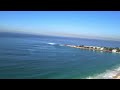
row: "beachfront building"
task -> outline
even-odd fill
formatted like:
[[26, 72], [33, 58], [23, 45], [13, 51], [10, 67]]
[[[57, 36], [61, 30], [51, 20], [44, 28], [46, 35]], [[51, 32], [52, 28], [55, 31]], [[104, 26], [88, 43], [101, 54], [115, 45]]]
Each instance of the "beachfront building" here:
[[71, 45], [65, 44], [65, 46], [73, 47], [76, 48], [89, 49], [101, 51], [109, 52], [120, 53], [120, 48], [116, 47], [116, 48], [107, 47], [103, 47], [93, 46], [87, 46], [81, 45], [75, 46], [77, 45]]
[[104, 50], [104, 48], [100, 48], [100, 50]]
[[93, 50], [94, 49], [97, 47], [93, 46]]
[[102, 47], [97, 47], [95, 48], [100, 49]]
[[117, 50], [115, 49], [113, 49], [112, 52], [117, 52]]

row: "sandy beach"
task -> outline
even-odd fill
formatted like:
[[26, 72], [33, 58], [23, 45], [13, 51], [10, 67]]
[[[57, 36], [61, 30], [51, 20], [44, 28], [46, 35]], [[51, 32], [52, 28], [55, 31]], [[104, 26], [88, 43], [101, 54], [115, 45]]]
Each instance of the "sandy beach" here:
[[120, 79], [120, 73], [116, 74], [114, 77], [113, 75], [113, 79]]

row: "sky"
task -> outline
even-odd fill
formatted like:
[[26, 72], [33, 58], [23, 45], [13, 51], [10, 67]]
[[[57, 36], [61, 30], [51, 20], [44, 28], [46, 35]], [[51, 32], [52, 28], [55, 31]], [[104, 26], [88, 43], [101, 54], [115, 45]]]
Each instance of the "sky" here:
[[120, 11], [0, 11], [0, 31], [19, 32], [37, 34], [51, 35], [62, 36], [81, 37], [91, 38], [95, 38], [114, 39], [119, 39], [120, 41]]

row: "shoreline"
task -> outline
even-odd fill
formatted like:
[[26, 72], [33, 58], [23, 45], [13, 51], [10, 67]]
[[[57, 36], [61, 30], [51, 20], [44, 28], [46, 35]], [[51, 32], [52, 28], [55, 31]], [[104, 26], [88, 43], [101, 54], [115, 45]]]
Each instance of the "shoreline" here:
[[97, 75], [90, 76], [84, 79], [120, 79], [120, 71], [116, 70], [109, 70], [111, 71], [106, 71]]
[[72, 45], [65, 45], [67, 44], [63, 45], [66, 46], [74, 48], [85, 49], [99, 51], [107, 52], [114, 53], [119, 53], [120, 55], [120, 48], [116, 47], [117, 48], [105, 47], [94, 46], [90, 46], [78, 45], [80, 46]]
[[[114, 53], [119, 53], [120, 55], [120, 48], [116, 47], [118, 48], [113, 48], [109, 47], [108, 49], [108, 47], [104, 47], [92, 46], [88, 46], [80, 45], [82, 46], [70, 45], [64, 45], [66, 46], [74, 48], [85, 49], [97, 51], [100, 51]], [[120, 72], [119, 70], [116, 74], [111, 76], [111, 79], [120, 79]], [[107, 49], [106, 50], [106, 48], [107, 48]], [[112, 72], [112, 71], [111, 70], [111, 72]]]
[[118, 73], [114, 76], [111, 78], [116, 79], [120, 79], [120, 72]]

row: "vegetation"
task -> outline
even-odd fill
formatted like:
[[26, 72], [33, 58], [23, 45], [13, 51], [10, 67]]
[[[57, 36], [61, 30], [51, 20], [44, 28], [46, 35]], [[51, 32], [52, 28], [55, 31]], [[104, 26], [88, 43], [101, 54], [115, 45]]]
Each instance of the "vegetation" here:
[[79, 45], [75, 47], [87, 48], [88, 49], [101, 50], [101, 49], [102, 48], [104, 48], [102, 50], [104, 51], [107, 51], [110, 52], [108, 51], [112, 52], [112, 50], [117, 50], [114, 52], [120, 52], [120, 48], [118, 47], [114, 48], [110, 47], [102, 47], [93, 46], [89, 46]]
[[112, 51], [114, 49], [112, 48], [108, 48], [109, 51]]

